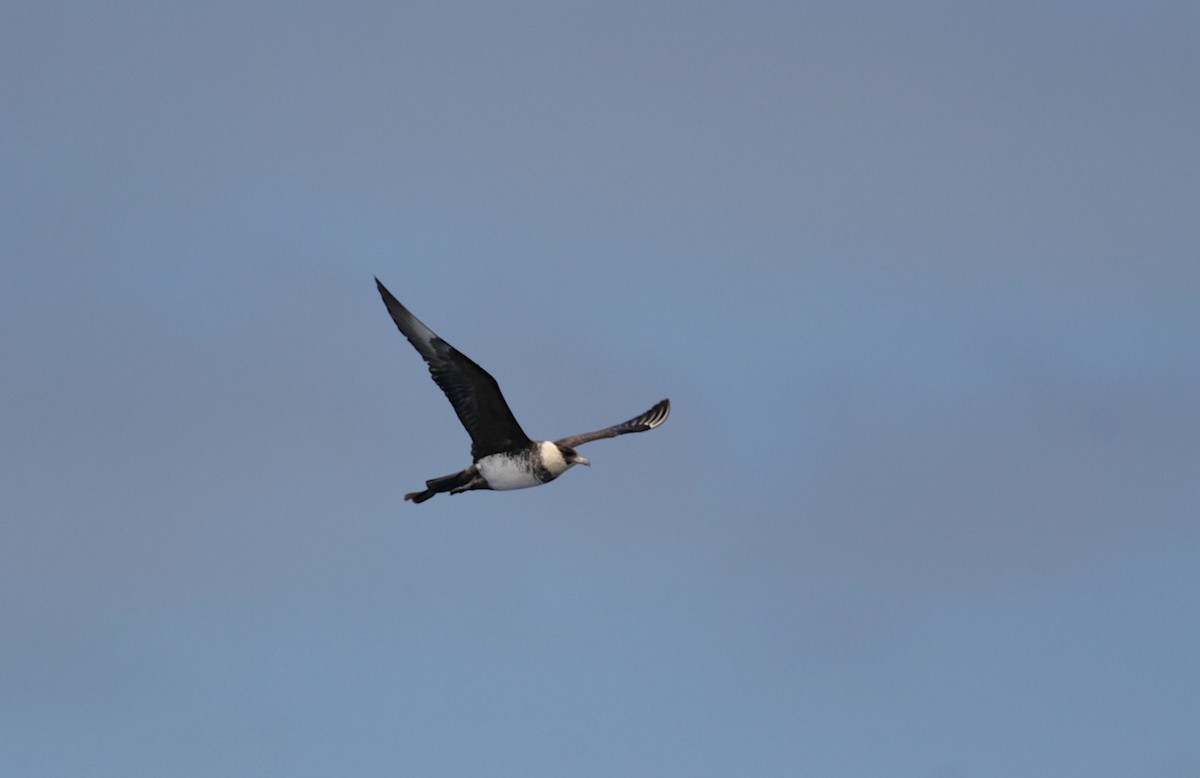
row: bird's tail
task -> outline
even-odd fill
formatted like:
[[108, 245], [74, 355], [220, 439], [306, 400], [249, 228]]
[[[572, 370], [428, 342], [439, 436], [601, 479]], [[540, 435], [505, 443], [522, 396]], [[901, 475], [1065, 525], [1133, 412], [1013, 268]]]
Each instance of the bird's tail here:
[[473, 479], [475, 475], [475, 468], [472, 466], [462, 471], [449, 475], [425, 481], [427, 487], [424, 491], [409, 493], [404, 496], [404, 500], [419, 504], [431, 498], [438, 493], [447, 492], [467, 486]]

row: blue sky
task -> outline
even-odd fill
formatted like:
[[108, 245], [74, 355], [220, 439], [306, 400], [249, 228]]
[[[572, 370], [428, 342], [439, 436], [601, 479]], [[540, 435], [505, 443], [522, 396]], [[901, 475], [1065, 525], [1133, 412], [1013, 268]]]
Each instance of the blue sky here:
[[[188, 7], [45, 2], [0, 11], [0, 304], [0, 513], [0, 761], [19, 776], [260, 775], [1167, 777], [1200, 775], [1200, 523], [1200, 96], [1200, 12], [1190, 3], [473, 3], [217, 3]], [[401, 503], [402, 494], [467, 464], [469, 441], [417, 356], [394, 329], [373, 287], [374, 274], [437, 332], [494, 373], [527, 432], [552, 438], [621, 421], [670, 395], [674, 414], [658, 431], [586, 446], [591, 462], [544, 488]]]

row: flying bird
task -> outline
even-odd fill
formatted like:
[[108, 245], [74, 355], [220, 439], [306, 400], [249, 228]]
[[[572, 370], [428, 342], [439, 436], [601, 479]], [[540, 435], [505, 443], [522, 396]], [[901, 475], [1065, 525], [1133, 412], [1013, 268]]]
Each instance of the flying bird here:
[[669, 399], [664, 399], [643, 414], [622, 423], [601, 430], [569, 436], [555, 441], [532, 440], [524, 433], [505, 400], [495, 379], [481, 367], [441, 338], [419, 320], [392, 295], [376, 277], [377, 288], [395, 324], [426, 362], [433, 379], [446, 395], [471, 439], [473, 464], [457, 473], [426, 481], [426, 490], [406, 494], [403, 498], [419, 504], [442, 492], [454, 494], [477, 489], [507, 490], [525, 488], [549, 483], [575, 464], [590, 465], [589, 460], [579, 455], [574, 449], [587, 442], [655, 428], [667, 419], [670, 409]]

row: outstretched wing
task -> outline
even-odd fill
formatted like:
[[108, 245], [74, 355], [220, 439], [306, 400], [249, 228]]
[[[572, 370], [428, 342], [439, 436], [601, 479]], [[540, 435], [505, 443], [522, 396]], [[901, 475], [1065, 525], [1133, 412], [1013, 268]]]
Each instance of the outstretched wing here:
[[376, 277], [378, 290], [395, 324], [426, 361], [433, 379], [444, 392], [472, 440], [472, 457], [476, 459], [531, 443], [508, 406], [495, 379], [478, 365], [434, 333], [397, 300]]
[[556, 441], [557, 445], [573, 448], [588, 442], [600, 439], [613, 437], [624, 434], [649, 430], [658, 426], [666, 420], [670, 411], [670, 404], [669, 399], [664, 399], [643, 414], [620, 424], [601, 430], [567, 437]]

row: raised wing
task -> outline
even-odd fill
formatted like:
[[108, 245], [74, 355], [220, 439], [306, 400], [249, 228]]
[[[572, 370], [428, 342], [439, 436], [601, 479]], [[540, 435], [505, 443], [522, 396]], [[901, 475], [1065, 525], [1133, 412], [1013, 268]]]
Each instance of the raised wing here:
[[643, 414], [620, 424], [602, 430], [566, 437], [555, 442], [559, 445], [573, 448], [588, 442], [600, 439], [613, 437], [624, 434], [649, 430], [658, 426], [666, 420], [670, 411], [670, 404], [669, 399], [664, 399]]
[[395, 324], [426, 361], [433, 379], [444, 392], [472, 440], [472, 457], [476, 459], [531, 443], [508, 406], [495, 379], [481, 367], [438, 336], [401, 304], [376, 277], [378, 290]]

